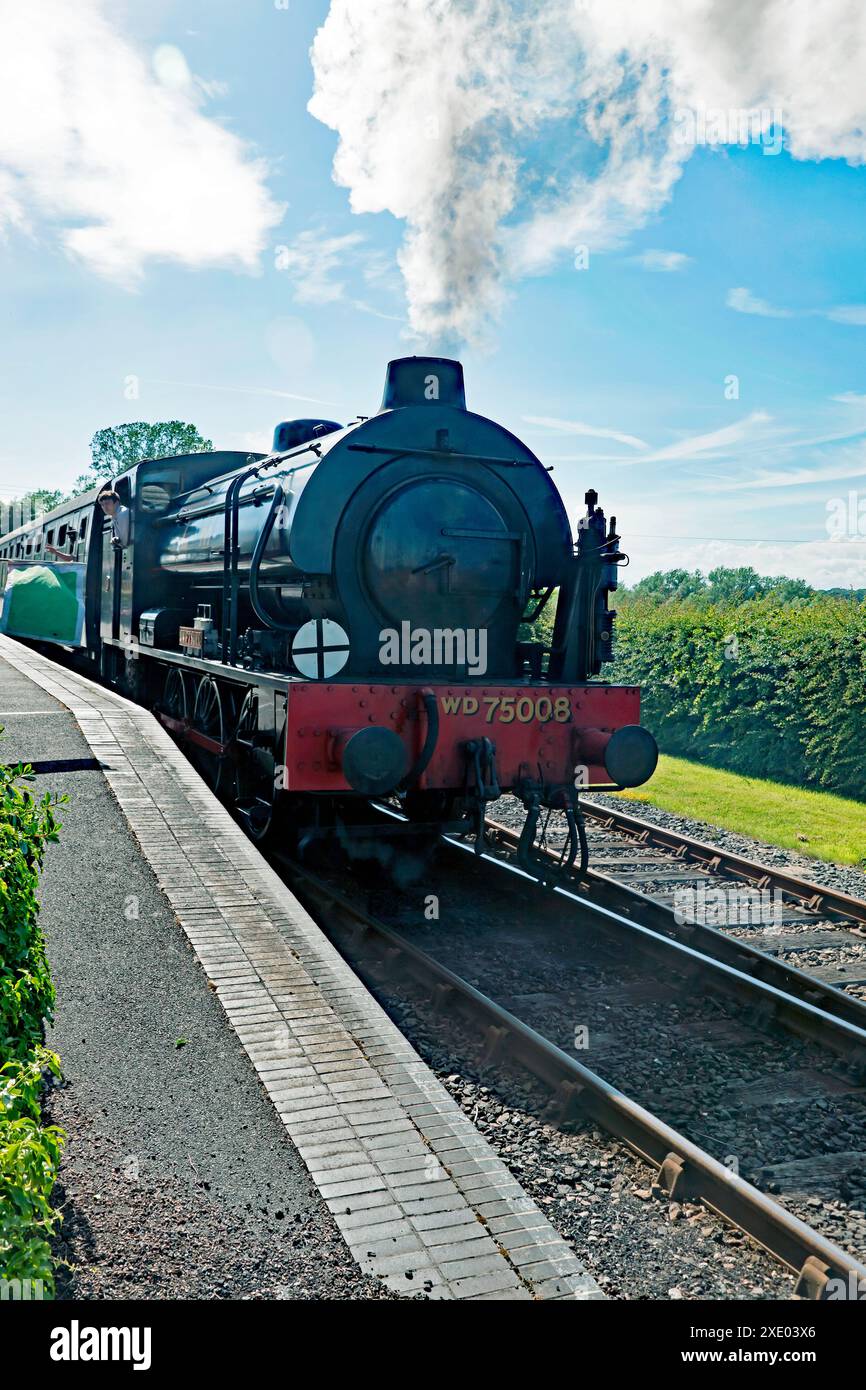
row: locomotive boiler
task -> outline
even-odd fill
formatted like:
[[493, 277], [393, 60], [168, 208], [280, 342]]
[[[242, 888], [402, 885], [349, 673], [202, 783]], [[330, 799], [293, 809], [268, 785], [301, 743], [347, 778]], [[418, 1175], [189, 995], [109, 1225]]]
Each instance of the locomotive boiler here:
[[[167, 728], [184, 741], [211, 784], [231, 799], [256, 836], [267, 833], [278, 805], [306, 838], [347, 831], [370, 798], [396, 798], [413, 825], [475, 833], [480, 847], [486, 807], [505, 791], [520, 797], [528, 812], [520, 858], [528, 865], [540, 811], [562, 809], [569, 829], [565, 861], [570, 864], [582, 843], [578, 796], [582, 787], [633, 787], [650, 777], [657, 757], [653, 737], [639, 726], [639, 691], [596, 679], [613, 654], [614, 613], [609, 604], [623, 557], [613, 517], [608, 524], [592, 490], [574, 534], [551, 476], [531, 450], [503, 426], [466, 409], [462, 366], [449, 358], [411, 357], [389, 363], [381, 409], [346, 426], [322, 418], [279, 424], [270, 454], [210, 453], [143, 461], [111, 482], [132, 512], [130, 543], [114, 547], [93, 499], [76, 499], [79, 515], [92, 518], [69, 561], [83, 568], [85, 608], [79, 644], [110, 683], [153, 706]], [[39, 549], [49, 529], [59, 534], [61, 509], [29, 530], [33, 556], [6, 555], [23, 537], [5, 538], [0, 555], [17, 569], [49, 561]], [[532, 625], [548, 604], [556, 605], [552, 635], [544, 641]]]

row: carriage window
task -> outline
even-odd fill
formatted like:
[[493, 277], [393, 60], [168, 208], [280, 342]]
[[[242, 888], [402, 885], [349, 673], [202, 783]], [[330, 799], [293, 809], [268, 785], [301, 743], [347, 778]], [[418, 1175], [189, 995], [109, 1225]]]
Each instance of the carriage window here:
[[52, 529], [47, 532], [46, 539], [46, 546], [52, 546], [54, 542], [54, 530]]
[[67, 534], [67, 527], [65, 524], [60, 526], [58, 533], [57, 545], [61, 548], [65, 546]]
[[88, 522], [86, 516], [80, 521], [79, 538], [82, 542], [86, 539], [87, 529]]

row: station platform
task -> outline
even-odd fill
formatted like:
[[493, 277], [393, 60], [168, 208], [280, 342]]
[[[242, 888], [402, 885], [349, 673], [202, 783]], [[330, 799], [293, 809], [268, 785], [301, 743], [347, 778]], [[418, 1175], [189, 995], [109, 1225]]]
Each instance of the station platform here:
[[63, 1171], [73, 1263], [86, 1262], [87, 1273], [69, 1281], [69, 1297], [431, 1298], [469, 1300], [602, 1299], [595, 1281], [149, 712], [9, 638], [0, 637], [0, 760], [35, 764], [37, 789], [67, 794], [59, 845], [50, 846], [43, 878], [43, 922], [59, 998], [50, 1043], [60, 1054], [68, 1086], [51, 1103], [51, 1115], [71, 1131]]

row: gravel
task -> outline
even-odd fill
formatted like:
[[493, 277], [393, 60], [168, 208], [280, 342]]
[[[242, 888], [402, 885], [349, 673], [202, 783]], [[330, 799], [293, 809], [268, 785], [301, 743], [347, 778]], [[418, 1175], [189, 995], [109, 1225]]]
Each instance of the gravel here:
[[59, 1300], [163, 1299], [168, 1300], [390, 1300], [398, 1298], [378, 1280], [360, 1273], [328, 1212], [322, 1207], [295, 1209], [260, 1204], [262, 1197], [239, 1205], [229, 1202], [189, 1163], [186, 1175], [132, 1158], [81, 1105], [72, 1086], [52, 1089], [45, 1111], [46, 1122], [61, 1124], [70, 1136], [54, 1198], [63, 1222], [53, 1242]]
[[[441, 863], [439, 876], [440, 922], [421, 926], [413, 897], [384, 890], [376, 894], [370, 910], [402, 928], [413, 942], [749, 1180], [764, 1187], [763, 1170], [769, 1165], [798, 1164], [796, 1185], [813, 1194], [809, 1168], [829, 1161], [826, 1196], [808, 1222], [837, 1240], [839, 1203], [846, 1209], [846, 1246], [863, 1259], [866, 1254], [866, 1108], [859, 1076], [842, 1061], [789, 1034], [774, 1035], [752, 1024], [748, 1006], [707, 994], [683, 978], [654, 979], [650, 962], [606, 947], [600, 933], [583, 930], [564, 901], [516, 891], [484, 894], [464, 863]], [[577, 1027], [588, 1030], [581, 1049], [574, 1047]]]
[[459, 1020], [449, 1020], [447, 1043], [443, 1042], [441, 1021], [430, 1022], [428, 1001], [402, 991], [399, 998], [388, 992], [383, 998], [396, 1020], [466, 1113], [610, 1298], [623, 1300], [784, 1299], [791, 1297], [795, 1283], [788, 1273], [740, 1234], [698, 1204], [671, 1202], [654, 1185], [654, 1173], [619, 1142], [591, 1126], [565, 1133], [541, 1119], [547, 1097], [527, 1075], [496, 1068], [480, 1068], [472, 1061], [478, 1042]]
[[[776, 846], [703, 822], [683, 817], [638, 800], [625, 801], [616, 795], [593, 792], [586, 800], [644, 820], [668, 830], [691, 837], [772, 866], [786, 869], [810, 881], [848, 894], [859, 899], [866, 899], [866, 872], [853, 866], [844, 866]], [[522, 824], [523, 808], [512, 796], [496, 802], [495, 818], [499, 818], [499, 807], [509, 802], [514, 806]]]
[[[866, 1000], [866, 937], [857, 925], [847, 926], [786, 903], [783, 922], [779, 927], [761, 920], [760, 910], [751, 924], [718, 924], [724, 933], [744, 940], [807, 973], [813, 973], [857, 999]], [[624, 803], [621, 798], [595, 793], [591, 802], [639, 817], [672, 832], [682, 834], [776, 868], [784, 869], [816, 883], [866, 900], [866, 875], [854, 869], [810, 858], [665, 811], [645, 803]], [[635, 856], [656, 858], [660, 874], [675, 867], [675, 861], [662, 850], [635, 845], [616, 832], [604, 832], [589, 821], [590, 865], [601, 852], [606, 859], [622, 860], [625, 869], [633, 868]], [[639, 877], [627, 877], [628, 886], [652, 897], [670, 896], [672, 884], [654, 877], [651, 866]], [[522, 828], [524, 809], [513, 797], [503, 797], [494, 807], [493, 818], [514, 829]], [[559, 813], [552, 813], [548, 829], [550, 845], [557, 849], [564, 836], [564, 821]], [[731, 880], [706, 875], [707, 887], [724, 887]], [[808, 934], [825, 939], [812, 941], [807, 948], [791, 939]], [[616, 876], [617, 867], [606, 863], [602, 872]]]

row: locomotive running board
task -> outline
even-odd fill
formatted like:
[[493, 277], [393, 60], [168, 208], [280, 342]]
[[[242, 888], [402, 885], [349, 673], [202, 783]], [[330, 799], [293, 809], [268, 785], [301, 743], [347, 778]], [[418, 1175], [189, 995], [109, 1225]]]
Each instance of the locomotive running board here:
[[230, 745], [222, 743], [198, 731], [186, 720], [179, 720], [162, 711], [155, 710], [156, 717], [169, 731], [187, 742], [192, 743], [215, 756], [224, 757], [230, 752]]

